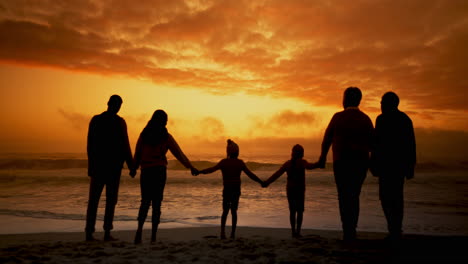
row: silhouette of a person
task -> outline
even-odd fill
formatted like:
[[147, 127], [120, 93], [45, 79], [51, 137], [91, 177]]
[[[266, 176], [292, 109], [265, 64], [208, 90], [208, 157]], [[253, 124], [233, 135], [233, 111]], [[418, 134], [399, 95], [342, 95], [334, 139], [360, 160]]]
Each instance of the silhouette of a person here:
[[119, 116], [117, 114], [121, 107], [122, 103], [121, 97], [117, 95], [112, 95], [107, 103], [108, 107], [107, 111], [93, 117], [90, 122], [87, 139], [88, 171], [90, 178], [89, 200], [88, 202], [85, 233], [87, 242], [95, 240], [93, 236], [95, 229], [96, 218], [100, 197], [105, 185], [106, 188], [106, 203], [104, 221], [103, 227], [105, 232], [104, 240], [109, 241], [116, 240], [109, 234], [113, 227], [113, 221], [115, 208], [118, 198], [118, 193], [121, 173], [124, 161], [128, 167], [132, 169], [132, 155], [129, 142], [125, 120]]
[[404, 199], [403, 190], [405, 178], [410, 179], [414, 177], [414, 169], [416, 161], [416, 144], [413, 126], [411, 119], [403, 112], [398, 109], [399, 99], [395, 93], [388, 92], [383, 95], [381, 102], [381, 106], [382, 114], [377, 117], [375, 131], [375, 148], [372, 153], [371, 160], [371, 171], [373, 175], [379, 177], [379, 194], [382, 206], [388, 225], [389, 239], [400, 239], [402, 232], [403, 209]]
[[[277, 171], [268, 179], [264, 182], [263, 187], [267, 187], [286, 172], [287, 174], [287, 186], [286, 186], [288, 202], [290, 214], [290, 222], [292, 233], [292, 237], [301, 237], [301, 229], [303, 217], [305, 198], [305, 171], [306, 169], [310, 170], [318, 167], [318, 163], [310, 163], [303, 159], [304, 155], [304, 149], [301, 145], [297, 144], [292, 148], [291, 159], [283, 164], [281, 168]], [[297, 219], [297, 225], [295, 224]]]
[[199, 171], [199, 173], [204, 174], [212, 173], [218, 170], [221, 170], [223, 179], [223, 211], [221, 219], [221, 239], [226, 239], [225, 228], [228, 212], [231, 211], [232, 223], [231, 238], [234, 239], [236, 230], [237, 220], [237, 212], [239, 200], [241, 193], [241, 178], [240, 178], [242, 170], [250, 179], [263, 185], [263, 181], [258, 178], [254, 173], [249, 170], [243, 160], [238, 159], [239, 153], [239, 147], [235, 142], [229, 139], [227, 142], [227, 146], [226, 150], [227, 154], [227, 158], [220, 161], [219, 163], [212, 167]]
[[340, 213], [343, 231], [343, 240], [350, 241], [356, 239], [356, 230], [359, 214], [359, 199], [361, 188], [366, 176], [369, 164], [369, 154], [373, 139], [373, 124], [369, 117], [358, 108], [362, 97], [360, 89], [356, 87], [349, 87], [344, 92], [343, 105], [344, 111], [335, 113], [326, 129], [322, 144], [322, 151], [319, 161], [320, 167], [325, 168], [327, 154], [331, 145], [333, 150], [333, 165], [334, 175], [338, 196]]
[[134, 159], [134, 168], [130, 173], [133, 178], [136, 174], [136, 170], [141, 166], [140, 184], [141, 190], [141, 203], [138, 215], [138, 227], [134, 241], [136, 245], [142, 243], [142, 231], [150, 206], [152, 206], [152, 229], [151, 242], [155, 242], [158, 226], [160, 222], [161, 210], [161, 205], [163, 197], [167, 174], [167, 161], [166, 154], [168, 150], [187, 168], [191, 168], [192, 174], [199, 173], [192, 165], [189, 160], [182, 151], [176, 141], [166, 128], [168, 117], [165, 111], [161, 110], [156, 110], [146, 126], [140, 134], [136, 147]]

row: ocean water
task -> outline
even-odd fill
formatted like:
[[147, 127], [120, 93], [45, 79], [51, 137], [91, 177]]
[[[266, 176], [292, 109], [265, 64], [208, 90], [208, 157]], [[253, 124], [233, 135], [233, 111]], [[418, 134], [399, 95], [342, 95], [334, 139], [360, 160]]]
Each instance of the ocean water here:
[[[8, 233], [80, 231], [84, 229], [89, 183], [85, 159], [73, 155], [67, 156], [62, 154], [57, 156], [46, 156], [18, 158], [4, 157], [0, 159], [0, 234]], [[452, 235], [468, 235], [468, 176], [466, 171], [436, 171], [425, 170], [416, 173], [415, 179], [405, 182], [405, 210], [404, 229], [405, 233]], [[162, 209], [162, 223], [160, 228], [169, 228], [185, 226], [219, 226], [222, 200], [222, 181], [220, 172], [192, 177], [189, 171], [180, 169], [178, 163], [170, 162]], [[286, 174], [265, 190], [243, 174], [242, 179], [242, 193], [239, 206], [238, 226], [268, 227], [289, 228], [289, 214], [285, 190]], [[306, 201], [303, 228], [341, 230], [341, 225], [339, 215], [336, 189], [333, 178], [333, 172], [329, 170], [313, 170], [307, 172]], [[128, 174], [128, 170], [124, 169], [122, 176], [118, 202], [115, 217], [114, 228], [118, 230], [135, 229], [137, 224], [136, 218], [140, 204], [139, 174], [134, 180]], [[386, 231], [386, 222], [379, 202], [377, 179], [369, 174], [362, 189], [360, 217], [358, 231]], [[247, 164], [262, 179], [267, 179], [279, 166], [280, 162], [271, 159], [266, 162], [251, 162]], [[105, 203], [105, 196], [103, 192], [98, 213], [97, 231], [101, 230]], [[204, 168], [213, 164], [212, 160], [194, 163], [199, 169]], [[150, 229], [151, 209], [145, 226]]]

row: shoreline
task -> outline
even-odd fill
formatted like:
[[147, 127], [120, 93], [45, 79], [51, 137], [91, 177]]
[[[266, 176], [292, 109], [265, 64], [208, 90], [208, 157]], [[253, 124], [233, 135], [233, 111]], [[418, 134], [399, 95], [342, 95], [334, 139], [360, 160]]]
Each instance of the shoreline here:
[[[205, 263], [209, 262], [220, 263], [367, 263], [411, 263], [425, 261], [431, 263], [468, 263], [468, 253], [465, 248], [468, 243], [468, 236], [438, 236], [405, 234], [400, 243], [392, 244], [385, 240], [386, 233], [366, 232], [358, 232], [358, 241], [351, 243], [344, 243], [341, 239], [342, 231], [307, 229], [303, 230], [301, 239], [292, 239], [289, 228], [266, 228], [238, 227], [236, 239], [219, 239], [219, 227], [186, 227], [182, 228], [159, 229], [156, 243], [150, 244], [150, 229], [145, 229], [143, 235], [143, 244], [133, 245], [134, 230], [113, 231], [112, 235], [119, 241], [103, 242], [103, 232], [94, 233], [99, 242], [84, 242], [84, 232], [41, 233], [29, 234], [12, 234], [0, 235], [0, 262], [5, 263], [61, 263], [66, 262], [81, 263], [98, 262], [115, 263]], [[230, 234], [230, 226], [227, 230]]]
[[[44, 218], [38, 218], [19, 216], [4, 216], [0, 217], [0, 236], [7, 235], [24, 235], [41, 234], [72, 233], [79, 233], [84, 232], [84, 225], [85, 221], [83, 219], [77, 220], [50, 219]], [[219, 223], [174, 222], [169, 223], [161, 223], [158, 230], [193, 228], [219, 228]], [[403, 233], [407, 235], [442, 237], [468, 237], [467, 233], [460, 233], [422, 232], [408, 231]], [[114, 230], [111, 232], [132, 232], [136, 231], [137, 225], [137, 221], [114, 221]], [[289, 227], [279, 226], [273, 226], [239, 225], [238, 223], [238, 228], [270, 229], [273, 230], [289, 230]], [[303, 227], [303, 230], [309, 230], [317, 233], [326, 232], [341, 232], [340, 228]], [[363, 234], [386, 234], [386, 230], [374, 229], [363, 229], [358, 227], [357, 232]], [[96, 224], [97, 233], [102, 232], [102, 221], [98, 220]], [[147, 221], [145, 225], [145, 230], [151, 227], [151, 222]], [[225, 227], [230, 228], [229, 224]]]

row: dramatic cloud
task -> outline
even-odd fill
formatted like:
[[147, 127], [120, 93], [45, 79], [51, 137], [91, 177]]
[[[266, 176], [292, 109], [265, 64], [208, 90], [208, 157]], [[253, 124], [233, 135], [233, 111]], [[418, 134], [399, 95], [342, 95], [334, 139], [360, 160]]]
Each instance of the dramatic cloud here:
[[203, 0], [181, 1], [80, 1], [39, 1], [8, 0], [0, 2], [0, 60], [4, 62], [43, 65], [102, 74], [116, 74], [152, 80], [158, 84], [197, 89], [219, 94], [243, 91], [247, 93], [284, 97], [298, 98], [314, 105], [338, 105], [343, 88], [351, 85], [362, 87], [367, 99], [376, 102], [385, 91], [394, 90], [405, 98], [413, 109], [468, 111], [463, 95], [468, 88], [466, 74], [468, 55], [466, 48], [468, 41], [468, 2], [463, 0], [361, 1], [238, 1], [215, 1]]

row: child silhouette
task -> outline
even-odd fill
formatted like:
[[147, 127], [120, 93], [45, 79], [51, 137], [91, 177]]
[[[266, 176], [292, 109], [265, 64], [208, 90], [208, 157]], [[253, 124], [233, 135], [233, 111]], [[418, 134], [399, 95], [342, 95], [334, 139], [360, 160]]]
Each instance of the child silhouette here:
[[263, 181], [259, 179], [256, 175], [247, 168], [245, 163], [240, 159], [238, 159], [239, 153], [239, 148], [236, 143], [229, 139], [227, 142], [227, 146], [226, 150], [227, 154], [227, 158], [223, 159], [219, 163], [212, 167], [199, 171], [199, 173], [204, 174], [212, 173], [218, 170], [221, 170], [223, 179], [223, 211], [221, 219], [221, 239], [225, 239], [225, 226], [228, 213], [231, 209], [232, 221], [231, 239], [235, 238], [235, 234], [237, 222], [237, 212], [239, 200], [241, 193], [241, 180], [240, 176], [242, 171], [245, 172], [248, 177], [257, 182], [263, 185]]
[[[314, 163], [312, 164], [303, 159], [304, 153], [304, 148], [297, 143], [292, 149], [291, 159], [284, 163], [280, 169], [272, 175], [269, 179], [264, 182], [263, 187], [266, 187], [275, 181], [286, 172], [287, 174], [287, 193], [290, 215], [290, 222], [292, 233], [292, 237], [296, 238], [301, 237], [301, 229], [303, 216], [305, 197], [305, 169], [312, 170], [310, 169], [318, 168], [318, 163]], [[297, 225], [295, 224], [297, 219]]]

